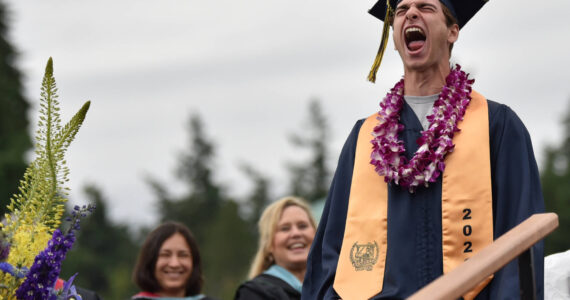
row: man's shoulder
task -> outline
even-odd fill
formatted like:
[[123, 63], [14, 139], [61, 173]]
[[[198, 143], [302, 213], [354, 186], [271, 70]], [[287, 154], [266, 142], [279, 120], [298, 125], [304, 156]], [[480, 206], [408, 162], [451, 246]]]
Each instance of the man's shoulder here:
[[[362, 125], [366, 120], [372, 116], [372, 115], [357, 120], [355, 123], [353, 127], [353, 131], [354, 131], [358, 132], [362, 126]], [[376, 115], [375, 113], [374, 115]]]
[[507, 110], [510, 110], [510, 108], [506, 105], [497, 101], [488, 99], [487, 100], [489, 112], [490, 114], [503, 113]]
[[356, 121], [347, 138], [343, 147], [343, 150], [346, 150], [354, 148], [356, 144], [357, 138], [360, 132], [362, 125], [366, 119], [367, 118], [363, 118]]
[[488, 106], [489, 122], [491, 131], [496, 130], [501, 130], [506, 127], [523, 128], [525, 127], [523, 122], [511, 107], [507, 105], [494, 100], [487, 99]]

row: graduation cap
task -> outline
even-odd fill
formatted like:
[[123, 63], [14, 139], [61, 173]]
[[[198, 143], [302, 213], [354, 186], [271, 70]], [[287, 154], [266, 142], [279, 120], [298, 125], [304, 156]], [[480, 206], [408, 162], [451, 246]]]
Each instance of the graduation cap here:
[[[381, 44], [373, 66], [369, 74], [368, 78], [371, 82], [375, 82], [376, 74], [379, 68], [388, 40], [390, 24], [392, 21], [396, 5], [403, 0], [379, 0], [369, 11], [370, 14], [383, 21], [384, 21]], [[440, 0], [441, 3], [446, 6], [457, 21], [460, 29], [471, 19], [488, 0]]]

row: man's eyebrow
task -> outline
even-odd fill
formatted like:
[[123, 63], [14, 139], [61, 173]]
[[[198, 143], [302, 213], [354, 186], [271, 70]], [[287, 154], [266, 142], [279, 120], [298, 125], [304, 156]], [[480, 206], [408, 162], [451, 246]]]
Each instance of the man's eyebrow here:
[[408, 4], [400, 4], [402, 5], [398, 5], [395, 10], [397, 11], [400, 10], [406, 10], [410, 7], [409, 6]]
[[[419, 8], [424, 7], [430, 6], [428, 7], [436, 7], [436, 5], [432, 3], [422, 1], [418, 1], [420, 2], [415, 5]], [[409, 9], [410, 5], [408, 4], [402, 4], [398, 6], [397, 6], [395, 10], [405, 10]]]
[[421, 8], [422, 7], [432, 7], [436, 8], [436, 5], [435, 5], [431, 3], [424, 2], [420, 2], [420, 3], [416, 5]]

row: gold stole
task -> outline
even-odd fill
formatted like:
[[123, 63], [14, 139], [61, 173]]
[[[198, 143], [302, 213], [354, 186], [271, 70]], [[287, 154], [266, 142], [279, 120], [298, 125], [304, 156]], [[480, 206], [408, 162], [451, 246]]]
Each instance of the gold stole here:
[[[488, 110], [486, 99], [474, 90], [471, 95], [472, 99], [467, 109], [463, 120], [457, 126], [462, 130], [454, 135], [453, 141], [455, 145], [453, 152], [447, 154], [445, 161], [446, 166], [442, 180], [442, 230], [443, 272], [447, 273], [462, 263], [474, 254], [493, 242], [492, 188], [491, 183]], [[388, 189], [383, 177], [379, 176], [370, 163], [370, 155], [372, 151], [371, 133], [377, 124], [377, 113], [365, 119], [358, 136], [344, 236], [333, 286], [335, 290], [344, 300], [357, 299], [369, 299], [382, 291], [387, 247]], [[463, 297], [467, 300], [472, 299], [492, 280], [492, 275]]]

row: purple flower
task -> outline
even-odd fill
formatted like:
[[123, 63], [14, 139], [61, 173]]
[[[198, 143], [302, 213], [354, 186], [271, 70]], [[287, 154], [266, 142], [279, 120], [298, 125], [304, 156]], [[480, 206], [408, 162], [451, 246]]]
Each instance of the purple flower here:
[[[79, 229], [79, 225], [80, 219], [90, 213], [94, 210], [94, 206], [90, 205], [81, 207], [75, 206], [71, 214], [71, 223], [66, 233], [62, 233], [59, 229], [55, 230], [45, 249], [36, 256], [34, 262], [26, 276], [25, 280], [16, 291], [16, 295], [17, 299], [30, 300], [56, 300], [57, 296], [54, 292], [54, 286], [59, 276], [61, 269], [61, 265], [67, 253], [71, 248], [75, 240], [75, 231]], [[73, 280], [74, 275], [65, 289], [65, 293], [70, 295], [74, 294], [74, 288], [70, 285]]]
[[82, 299], [80, 295], [78, 294], [74, 285], [73, 284], [74, 279], [77, 275], [77, 273], [76, 273], [68, 279], [65, 283], [61, 292], [60, 297], [65, 300], [71, 299], [80, 300]]
[[27, 275], [28, 270], [25, 266], [19, 269], [6, 262], [0, 262], [0, 270], [11, 275], [12, 276], [18, 278], [22, 278]]
[[0, 243], [0, 261], [4, 261], [8, 258], [10, 251], [10, 244], [4, 240], [1, 240]]
[[391, 181], [403, 187], [408, 187], [411, 193], [420, 185], [428, 186], [428, 182], [435, 182], [445, 168], [444, 159], [446, 154], [453, 151], [454, 145], [452, 140], [454, 133], [460, 131], [456, 124], [463, 119], [466, 109], [470, 102], [471, 85], [475, 82], [466, 73], [461, 70], [461, 66], [457, 65], [446, 78], [446, 83], [434, 105], [432, 113], [427, 118], [429, 122], [428, 129], [422, 132], [422, 136], [417, 140], [419, 149], [409, 161], [404, 156], [405, 149], [402, 142], [398, 138], [398, 133], [403, 130], [403, 125], [399, 123], [399, 115], [404, 102], [403, 98], [404, 88], [404, 79], [400, 80], [390, 91], [380, 104], [378, 115], [379, 122], [372, 132], [374, 138], [371, 142], [373, 146], [370, 163], [375, 166], [375, 170], [379, 175], [384, 176], [387, 183]]
[[50, 292], [54, 285], [59, 275], [61, 269], [61, 265], [64, 259], [66, 254], [75, 240], [75, 235], [72, 231], [65, 235], [57, 228], [53, 234], [52, 238], [45, 249], [37, 255], [31, 268], [27, 275], [25, 280], [16, 291], [16, 295], [18, 299], [30, 300], [43, 299], [55, 299], [53, 294]]

